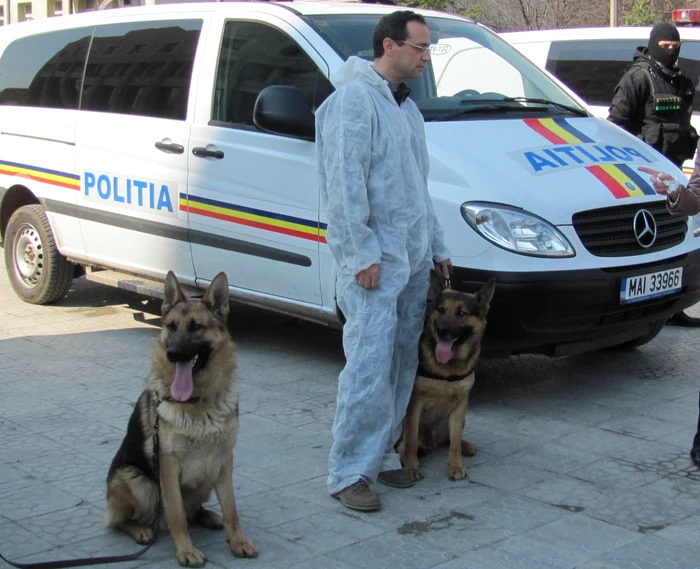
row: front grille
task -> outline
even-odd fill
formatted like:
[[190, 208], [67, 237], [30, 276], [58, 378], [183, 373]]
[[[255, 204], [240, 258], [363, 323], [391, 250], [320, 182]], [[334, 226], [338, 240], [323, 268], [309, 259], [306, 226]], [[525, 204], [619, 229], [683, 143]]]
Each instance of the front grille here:
[[[573, 217], [573, 225], [579, 238], [585, 247], [591, 254], [601, 257], [632, 256], [664, 250], [683, 242], [688, 228], [686, 216], [672, 216], [667, 212], [665, 200], [656, 202], [597, 209], [576, 213]], [[633, 227], [634, 217], [640, 209], [645, 209], [653, 215], [657, 229], [657, 238], [650, 247], [644, 248], [637, 242]]]

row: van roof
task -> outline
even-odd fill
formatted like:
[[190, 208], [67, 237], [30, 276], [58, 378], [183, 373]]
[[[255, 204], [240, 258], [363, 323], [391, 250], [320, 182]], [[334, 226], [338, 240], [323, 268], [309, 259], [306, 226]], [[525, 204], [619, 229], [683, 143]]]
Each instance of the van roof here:
[[[645, 45], [650, 35], [652, 26], [644, 27], [608, 27], [586, 28], [575, 28], [511, 32], [498, 34], [510, 43], [522, 43], [552, 41], [592, 39], [596, 40], [617, 39], [641, 39]], [[700, 39], [700, 27], [677, 26], [682, 39]]]
[[[43, 18], [3, 26], [0, 34], [6, 38], [37, 33], [53, 29], [63, 29], [81, 25], [90, 25], [100, 21], [138, 16], [198, 13], [221, 13], [225, 15], [252, 12], [280, 15], [281, 11], [295, 13], [299, 15], [346, 14], [384, 14], [405, 8], [398, 6], [353, 0], [251, 1], [244, 0], [222, 1], [201, 0], [192, 2], [153, 5], [90, 11], [53, 18]], [[415, 12], [428, 16], [470, 21], [460, 15], [422, 9], [412, 8]]]

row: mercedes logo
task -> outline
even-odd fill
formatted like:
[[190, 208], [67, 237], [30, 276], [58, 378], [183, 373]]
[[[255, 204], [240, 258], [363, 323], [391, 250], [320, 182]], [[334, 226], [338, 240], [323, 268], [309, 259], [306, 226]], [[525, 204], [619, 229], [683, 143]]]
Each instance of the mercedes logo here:
[[654, 244], [657, 236], [657, 228], [655, 220], [651, 212], [645, 209], [641, 209], [634, 215], [633, 226], [633, 230], [636, 240], [641, 247], [648, 248]]

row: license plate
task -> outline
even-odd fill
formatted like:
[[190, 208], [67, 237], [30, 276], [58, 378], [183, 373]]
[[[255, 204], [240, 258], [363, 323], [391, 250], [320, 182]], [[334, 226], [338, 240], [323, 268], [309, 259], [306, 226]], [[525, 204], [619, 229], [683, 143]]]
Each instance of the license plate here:
[[683, 267], [671, 269], [632, 277], [623, 278], [621, 281], [620, 294], [620, 303], [626, 303], [637, 302], [670, 294], [681, 289], [682, 285], [682, 277]]

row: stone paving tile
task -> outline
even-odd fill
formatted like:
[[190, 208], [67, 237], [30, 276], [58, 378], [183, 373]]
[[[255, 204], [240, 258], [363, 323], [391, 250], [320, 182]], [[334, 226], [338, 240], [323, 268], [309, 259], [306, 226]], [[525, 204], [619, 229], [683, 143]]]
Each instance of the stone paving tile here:
[[700, 536], [700, 514], [694, 514], [672, 525], [662, 529], [655, 533], [656, 537], [661, 538], [668, 542], [673, 542], [693, 550], [698, 550], [698, 536]]
[[436, 567], [455, 557], [451, 553], [438, 549], [434, 549], [423, 544], [409, 536], [397, 534], [393, 535], [386, 534], [362, 542], [339, 549], [328, 555], [347, 563], [356, 568], [369, 569], [392, 569], [398, 567], [409, 569], [428, 569]]
[[598, 427], [604, 430], [649, 440], [656, 440], [673, 433], [681, 429], [684, 424], [656, 419], [649, 417], [636, 416], [620, 419], [616, 419], [599, 424]]
[[77, 497], [61, 491], [48, 484], [34, 480], [31, 484], [25, 485], [16, 484], [9, 490], [0, 493], [0, 500], [3, 516], [13, 521], [24, 522], [33, 517], [46, 517], [50, 514], [63, 511], [74, 507], [81, 502]]
[[267, 529], [295, 520], [301, 519], [318, 513], [323, 510], [319, 505], [305, 501], [297, 496], [283, 491], [273, 490], [237, 499], [237, 507], [242, 520], [259, 528]]
[[13, 521], [5, 520], [0, 522], [0, 552], [7, 558], [14, 561], [22, 557], [33, 554], [51, 550], [56, 546], [35, 533], [25, 529]]
[[595, 462], [568, 472], [568, 476], [589, 481], [602, 486], [624, 489], [637, 488], [655, 481], [668, 474], [664, 472], [660, 472], [656, 469], [621, 460], [604, 458]]
[[586, 564], [591, 557], [568, 546], [563, 546], [553, 543], [549, 543], [533, 537], [529, 534], [514, 536], [505, 540], [470, 553], [469, 557], [474, 557], [478, 559], [486, 559], [496, 567], [512, 569], [522, 568], [535, 569], [545, 568], [570, 569], [577, 564]]
[[512, 457], [508, 457], [491, 461], [477, 465], [469, 469], [469, 480], [506, 491], [514, 491], [539, 482], [549, 477], [550, 474], [546, 471], [530, 466], [524, 465], [514, 461]]
[[515, 463], [555, 473], [564, 474], [576, 469], [586, 466], [600, 459], [600, 455], [595, 454], [589, 450], [578, 449], [561, 445], [556, 442], [548, 442], [539, 447], [535, 447], [522, 451], [508, 457]]
[[56, 545], [70, 544], [82, 541], [87, 539], [106, 534], [108, 530], [104, 529], [101, 524], [103, 512], [95, 507], [79, 503], [75, 506], [47, 513], [38, 514], [28, 519], [19, 519], [18, 524], [28, 530], [41, 535], [48, 541]]
[[333, 511], [325, 511], [275, 526], [274, 533], [292, 542], [300, 544], [317, 553], [325, 553], [383, 534], [386, 530], [346, 515], [341, 515]]
[[641, 539], [641, 534], [593, 519], [581, 514], [563, 517], [551, 523], [540, 526], [532, 530], [528, 531], [526, 535], [537, 540], [570, 549], [578, 555], [591, 558], [608, 552]]
[[608, 562], [621, 569], [697, 569], [699, 552], [697, 545], [694, 549], [687, 548], [676, 543], [666, 541], [657, 537], [648, 536], [646, 539], [624, 546], [597, 558], [603, 562]]
[[267, 531], [243, 525], [244, 535], [254, 544], [259, 555], [254, 559], [238, 559], [234, 557], [224, 540], [223, 534], [216, 542], [210, 542], [206, 544], [206, 551], [202, 548], [208, 559], [217, 565], [224, 567], [245, 567], [269, 569], [284, 568], [297, 564], [301, 565], [308, 560], [318, 556], [312, 550], [284, 538], [273, 531]]

